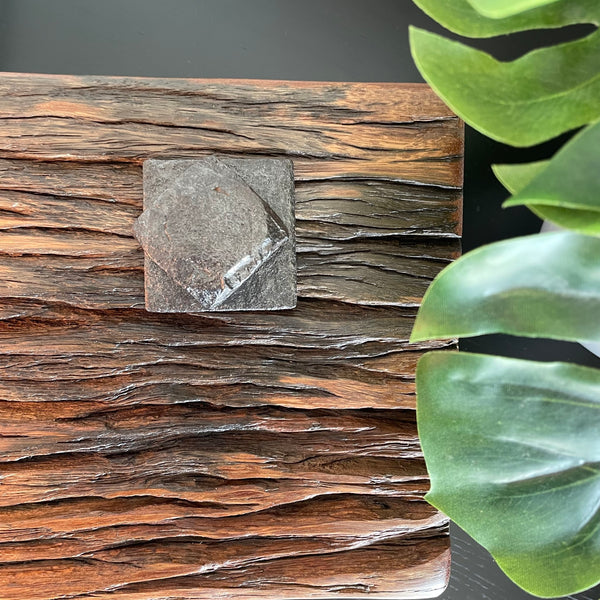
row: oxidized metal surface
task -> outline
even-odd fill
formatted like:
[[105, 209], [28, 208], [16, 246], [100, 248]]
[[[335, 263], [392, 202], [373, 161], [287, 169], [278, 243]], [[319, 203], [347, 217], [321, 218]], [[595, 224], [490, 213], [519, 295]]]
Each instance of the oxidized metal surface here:
[[294, 223], [294, 188], [292, 161], [281, 159], [236, 159], [211, 156], [196, 160], [148, 160], [144, 162], [144, 211], [134, 225], [134, 233], [145, 251], [145, 275], [146, 309], [155, 312], [185, 312], [286, 309], [296, 306], [296, 269]]

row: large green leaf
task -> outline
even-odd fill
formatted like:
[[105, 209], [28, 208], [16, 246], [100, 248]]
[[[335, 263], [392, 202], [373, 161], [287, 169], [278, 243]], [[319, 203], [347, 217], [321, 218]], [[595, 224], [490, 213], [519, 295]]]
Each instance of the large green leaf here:
[[465, 337], [498, 332], [525, 336], [553, 338], [574, 341], [600, 341], [600, 239], [568, 232], [555, 232], [506, 240], [478, 248], [451, 264], [438, 275], [426, 293], [412, 332], [411, 341], [420, 341], [429, 339]]
[[494, 167], [498, 178], [515, 194], [503, 204], [507, 207], [525, 204], [537, 213], [563, 227], [591, 235], [600, 235], [600, 178], [597, 173], [600, 144], [600, 121], [586, 128], [573, 138], [547, 163], [535, 163], [528, 165], [501, 165]]
[[545, 597], [562, 596], [583, 590], [600, 582], [600, 371], [564, 363], [543, 363], [456, 352], [430, 352], [420, 360], [417, 370], [417, 410], [419, 433], [432, 485], [426, 499], [445, 513], [492, 553], [503, 570], [518, 584], [530, 592]]
[[558, 0], [468, 0], [471, 5], [479, 12], [483, 15], [492, 18], [504, 18], [512, 16], [516, 14], [543, 6], [555, 3]]
[[600, 2], [596, 0], [560, 0], [551, 4], [510, 17], [499, 19], [492, 19], [485, 17], [475, 10], [467, 0], [413, 0], [417, 5], [432, 18], [451, 31], [469, 37], [488, 37], [527, 30], [545, 28], [555, 28], [576, 23], [593, 23], [598, 24], [600, 20]]
[[411, 27], [410, 32], [411, 51], [416, 64], [423, 76], [443, 100], [464, 120], [489, 137], [516, 146], [527, 146], [539, 143], [600, 118], [600, 32], [596, 31], [583, 39], [533, 51], [512, 62], [500, 62], [488, 54], [435, 34]]

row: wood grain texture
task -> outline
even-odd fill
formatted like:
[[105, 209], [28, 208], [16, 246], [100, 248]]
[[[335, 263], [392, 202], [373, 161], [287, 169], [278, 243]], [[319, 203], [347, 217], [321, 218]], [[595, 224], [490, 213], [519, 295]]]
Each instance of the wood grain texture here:
[[[423, 85], [132, 79], [0, 74], [0, 596], [3, 600], [112, 599], [421, 598], [439, 595], [447, 580], [450, 555], [446, 519], [422, 500], [429, 483], [416, 432], [414, 373], [417, 360], [426, 349], [452, 343], [408, 344], [417, 306], [433, 277], [459, 253], [462, 170], [462, 123]], [[294, 311], [189, 315], [151, 314], [144, 310], [143, 255], [131, 228], [142, 209], [142, 162], [147, 158], [191, 158], [214, 153], [230, 156], [285, 156], [295, 161], [299, 304]]]

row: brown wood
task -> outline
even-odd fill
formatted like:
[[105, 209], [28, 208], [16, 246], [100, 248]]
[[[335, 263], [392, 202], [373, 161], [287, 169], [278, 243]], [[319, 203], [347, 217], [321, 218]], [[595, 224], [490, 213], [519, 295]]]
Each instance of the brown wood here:
[[[453, 346], [445, 343], [407, 344], [416, 309], [431, 279], [459, 253], [462, 170], [462, 123], [423, 85], [133, 79], [3, 74], [0, 81], [0, 598], [4, 600], [75, 598], [144, 600], [148, 599], [430, 597], [440, 593], [448, 579], [449, 553], [446, 519], [422, 500], [429, 483], [416, 432], [414, 376], [416, 361], [427, 348]], [[144, 311], [143, 254], [131, 230], [142, 209], [141, 165], [145, 158], [190, 158], [212, 153], [234, 156], [285, 156], [295, 161], [299, 304], [293, 311], [191, 315], [152, 314]]]

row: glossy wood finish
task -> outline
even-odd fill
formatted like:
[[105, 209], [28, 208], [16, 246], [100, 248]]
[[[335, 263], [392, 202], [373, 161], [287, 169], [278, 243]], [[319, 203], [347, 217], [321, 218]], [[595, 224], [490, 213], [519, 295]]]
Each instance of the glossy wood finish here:
[[[9, 600], [69, 598], [268, 598], [431, 597], [443, 590], [448, 573], [449, 555], [446, 520], [421, 499], [429, 484], [417, 437], [414, 414], [414, 368], [421, 353], [436, 344], [409, 345], [407, 341], [417, 307], [430, 280], [459, 253], [462, 164], [462, 124], [422, 85], [87, 78], [6, 74], [0, 78], [0, 595]], [[143, 310], [143, 255], [130, 230], [142, 207], [141, 164], [146, 157], [194, 157], [213, 152], [234, 156], [285, 156], [294, 159], [296, 177], [299, 303], [295, 311], [190, 315], [153, 315]]]

